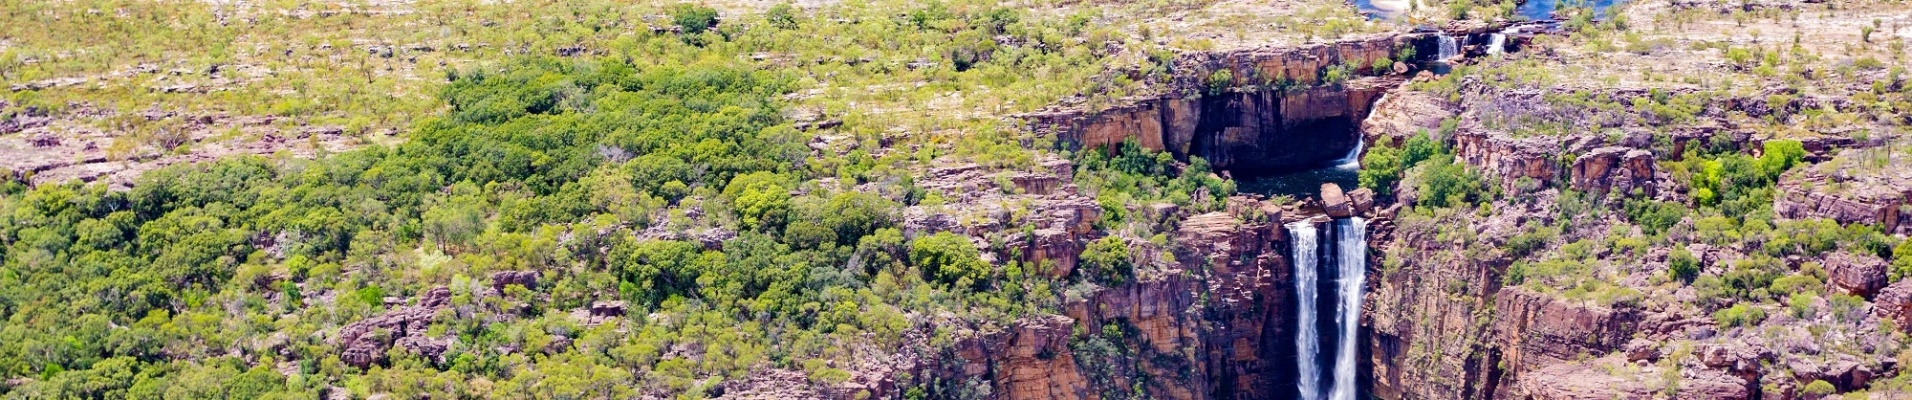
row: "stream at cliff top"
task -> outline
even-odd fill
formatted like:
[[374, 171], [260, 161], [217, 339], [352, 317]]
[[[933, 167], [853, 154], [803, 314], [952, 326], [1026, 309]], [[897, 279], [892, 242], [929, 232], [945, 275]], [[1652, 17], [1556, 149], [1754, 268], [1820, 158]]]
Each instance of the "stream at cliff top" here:
[[[1624, 3], [1624, 0], [1526, 0], [1518, 5], [1515, 10], [1516, 15], [1527, 20], [1543, 20], [1550, 19], [1553, 12], [1563, 7], [1576, 6], [1590, 6], [1597, 12], [1599, 17], [1605, 18], [1605, 12], [1613, 6]], [[1412, 7], [1411, 2], [1418, 0], [1355, 0], [1354, 4], [1361, 13], [1373, 19], [1390, 19], [1400, 16]], [[1420, 7], [1429, 7], [1425, 1], [1421, 0]], [[1443, 10], [1429, 10], [1428, 12], [1447, 13]]]

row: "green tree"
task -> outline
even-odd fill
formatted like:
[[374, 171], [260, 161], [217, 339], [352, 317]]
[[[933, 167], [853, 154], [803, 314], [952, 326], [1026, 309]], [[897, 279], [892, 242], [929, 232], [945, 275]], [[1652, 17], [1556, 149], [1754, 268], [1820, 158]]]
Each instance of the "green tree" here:
[[697, 4], [681, 3], [672, 7], [670, 14], [674, 23], [686, 34], [699, 34], [717, 25], [719, 16], [717, 9]]
[[1108, 236], [1090, 243], [1080, 255], [1082, 267], [1093, 279], [1115, 285], [1120, 285], [1131, 279], [1134, 273], [1129, 247], [1122, 238], [1115, 236]]
[[922, 271], [925, 278], [956, 286], [980, 287], [988, 281], [991, 275], [991, 266], [980, 259], [976, 248], [967, 237], [947, 232], [941, 232], [918, 238], [910, 243], [909, 256], [911, 263]]

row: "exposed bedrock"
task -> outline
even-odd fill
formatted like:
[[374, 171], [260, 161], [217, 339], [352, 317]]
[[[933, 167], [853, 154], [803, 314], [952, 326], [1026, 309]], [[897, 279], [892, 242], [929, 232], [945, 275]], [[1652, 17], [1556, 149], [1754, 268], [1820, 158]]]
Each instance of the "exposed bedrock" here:
[[[1221, 170], [1250, 175], [1317, 166], [1346, 156], [1359, 143], [1358, 127], [1380, 95], [1400, 84], [1409, 64], [1420, 64], [1432, 58], [1438, 45], [1433, 33], [1414, 33], [1292, 48], [1269, 48], [1190, 54], [1179, 57], [1167, 94], [1138, 99], [1105, 110], [1062, 109], [1024, 115], [1033, 130], [1057, 136], [1065, 147], [1111, 148], [1131, 139], [1146, 148], [1169, 151], [1179, 158], [1202, 157]], [[1393, 60], [1411, 47], [1414, 60]], [[1217, 76], [1229, 77], [1225, 82], [1210, 81]], [[1227, 90], [1215, 91], [1213, 85], [1227, 86]]]
[[1038, 129], [1055, 133], [1065, 143], [1073, 147], [1111, 148], [1131, 139], [1148, 149], [1169, 151], [1179, 157], [1202, 157], [1219, 169], [1248, 174], [1316, 166], [1344, 157], [1357, 143], [1356, 127], [1380, 94], [1400, 83], [1398, 78], [1376, 77], [1358, 79], [1339, 86], [1323, 86], [1291, 91], [1264, 90], [1231, 92], [1197, 97], [1152, 99], [1090, 115], [1072, 113], [1031, 116]]
[[[1064, 305], [1064, 315], [1024, 316], [1002, 331], [978, 334], [957, 345], [963, 375], [985, 377], [991, 382], [993, 397], [1003, 399], [1060, 399], [1099, 398], [1108, 391], [1132, 393], [1139, 388], [1150, 399], [1255, 399], [1280, 397], [1292, 362], [1289, 331], [1280, 312], [1289, 300], [1279, 282], [1286, 282], [1289, 266], [1283, 255], [1286, 241], [1276, 222], [1282, 210], [1247, 198], [1231, 200], [1231, 212], [1217, 212], [1184, 217], [1167, 250], [1141, 240], [1133, 250], [1138, 253], [1173, 254], [1175, 258], [1153, 257], [1132, 282], [1072, 296]], [[1114, 344], [1130, 353], [1119, 358], [1081, 347], [1075, 332], [1100, 337], [1109, 325], [1125, 331], [1125, 342]]]
[[1870, 170], [1853, 166], [1844, 170], [1823, 171], [1818, 168], [1803, 168], [1784, 174], [1779, 182], [1774, 209], [1780, 216], [1795, 219], [1820, 217], [1832, 219], [1843, 224], [1859, 223], [1876, 224], [1889, 233], [1912, 234], [1912, 200], [1912, 173], [1890, 168]]

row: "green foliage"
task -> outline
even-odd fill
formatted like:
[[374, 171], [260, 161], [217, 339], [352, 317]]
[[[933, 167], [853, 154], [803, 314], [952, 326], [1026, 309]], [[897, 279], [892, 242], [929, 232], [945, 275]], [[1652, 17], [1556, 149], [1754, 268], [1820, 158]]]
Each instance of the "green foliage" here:
[[1699, 260], [1684, 246], [1678, 246], [1673, 248], [1668, 257], [1669, 273], [1672, 277], [1684, 283], [1692, 283], [1698, 276], [1700, 272]]
[[1403, 172], [1426, 160], [1437, 157], [1446, 158], [1450, 157], [1443, 145], [1430, 137], [1425, 131], [1411, 136], [1399, 148], [1389, 145], [1388, 141], [1377, 141], [1363, 156], [1361, 162], [1362, 168], [1358, 173], [1359, 184], [1381, 195], [1391, 195], [1395, 184]]
[[1463, 164], [1455, 162], [1451, 157], [1437, 157], [1422, 163], [1421, 179], [1418, 187], [1419, 203], [1431, 207], [1465, 206], [1484, 199], [1483, 195], [1489, 191], [1485, 182], [1477, 173], [1468, 170]]
[[1826, 396], [1836, 392], [1836, 388], [1830, 383], [1824, 380], [1815, 380], [1805, 386], [1802, 390], [1803, 393], [1814, 396]]
[[1217, 210], [1225, 204], [1225, 199], [1236, 192], [1234, 182], [1216, 176], [1207, 162], [1199, 157], [1192, 157], [1186, 165], [1176, 161], [1169, 153], [1145, 149], [1132, 139], [1126, 141], [1112, 154], [1100, 149], [1086, 149], [1076, 153], [1075, 183], [1087, 194], [1093, 195], [1103, 209], [1102, 219], [1098, 223], [1104, 226], [1118, 226], [1128, 220], [1127, 206], [1133, 204], [1147, 204], [1157, 202], [1169, 202], [1196, 213]]
[[1787, 301], [1788, 306], [1791, 310], [1793, 318], [1806, 319], [1813, 317], [1813, 305], [1818, 297], [1810, 293], [1797, 293], [1790, 296]]
[[1713, 317], [1719, 326], [1723, 329], [1735, 327], [1751, 327], [1755, 326], [1766, 318], [1766, 312], [1762, 309], [1742, 303], [1714, 312]]
[[672, 7], [670, 14], [673, 22], [686, 34], [699, 34], [717, 25], [719, 16], [717, 9], [697, 4], [681, 3]]
[[1081, 267], [1095, 280], [1113, 285], [1120, 285], [1131, 279], [1134, 273], [1129, 246], [1118, 236], [1108, 236], [1088, 244], [1080, 256]]
[[1688, 208], [1684, 205], [1671, 202], [1665, 202], [1636, 198], [1627, 200], [1624, 205], [1624, 211], [1630, 221], [1640, 226], [1644, 232], [1650, 235], [1654, 235], [1664, 232], [1669, 228], [1678, 223], [1684, 218]]
[[1207, 77], [1207, 83], [1209, 94], [1220, 94], [1225, 92], [1234, 85], [1234, 78], [1231, 70], [1225, 68], [1218, 69], [1212, 73]]
[[1890, 277], [1893, 281], [1904, 278], [1908, 276], [1912, 276], [1912, 240], [1907, 240], [1902, 242], [1894, 248], [1891, 259], [1892, 261]]
[[991, 267], [980, 259], [976, 248], [967, 237], [947, 232], [941, 232], [918, 238], [909, 244], [909, 258], [911, 263], [922, 271], [926, 278], [956, 287], [969, 288], [977, 288], [986, 285], [990, 280], [992, 273]]

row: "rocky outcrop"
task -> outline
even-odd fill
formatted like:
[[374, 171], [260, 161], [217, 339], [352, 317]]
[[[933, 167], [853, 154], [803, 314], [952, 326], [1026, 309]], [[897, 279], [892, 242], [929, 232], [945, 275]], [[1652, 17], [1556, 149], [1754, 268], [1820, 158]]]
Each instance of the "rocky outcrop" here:
[[[1171, 81], [1156, 93], [1099, 111], [1068, 105], [1022, 116], [1036, 132], [1054, 135], [1071, 148], [1109, 148], [1131, 140], [1148, 149], [1168, 151], [1181, 158], [1203, 157], [1219, 169], [1248, 173], [1313, 166], [1343, 156], [1359, 139], [1357, 128], [1381, 94], [1399, 85], [1407, 63], [1419, 64], [1432, 58], [1438, 45], [1432, 33], [1413, 33], [1373, 37], [1300, 47], [1260, 48], [1183, 54], [1176, 59]], [[1393, 60], [1403, 49], [1415, 48], [1418, 60]], [[1407, 61], [1400, 66], [1385, 61]]]
[[1841, 251], [1828, 255], [1823, 262], [1827, 273], [1828, 283], [1834, 290], [1848, 294], [1869, 298], [1879, 290], [1884, 288], [1888, 282], [1886, 274], [1888, 266], [1886, 261], [1870, 254], [1858, 254]]
[[1543, 183], [1552, 182], [1559, 173], [1560, 164], [1557, 160], [1562, 151], [1561, 142], [1558, 138], [1532, 137], [1518, 138], [1505, 134], [1482, 130], [1464, 130], [1457, 133], [1453, 139], [1454, 153], [1472, 168], [1500, 178], [1509, 184], [1523, 177]]
[[528, 271], [501, 271], [492, 273], [489, 277], [492, 289], [499, 292], [503, 292], [506, 287], [513, 285], [521, 286], [527, 289], [535, 290], [538, 286], [538, 281], [541, 275], [538, 271]]
[[1068, 111], [1026, 115], [1036, 131], [1053, 134], [1071, 147], [1112, 148], [1130, 140], [1147, 149], [1170, 152], [1181, 158], [1201, 157], [1219, 169], [1249, 172], [1314, 166], [1343, 157], [1355, 146], [1359, 136], [1354, 130], [1380, 94], [1401, 83], [1397, 77], [1360, 78], [1342, 85], [1290, 90], [1236, 91], [1189, 98], [1171, 97], [1148, 99], [1095, 113]]
[[1600, 400], [1623, 399], [1655, 399], [1660, 398], [1733, 400], [1755, 398], [1744, 379], [1711, 369], [1681, 371], [1676, 381], [1668, 382], [1664, 368], [1656, 365], [1628, 366], [1623, 358], [1615, 355], [1584, 362], [1566, 362], [1553, 364], [1524, 375], [1512, 390], [1522, 393], [1517, 398], [1536, 400]]
[[1654, 183], [1656, 169], [1652, 152], [1644, 150], [1622, 147], [1601, 147], [1581, 156], [1574, 161], [1570, 181], [1574, 189], [1592, 192], [1610, 192], [1626, 195], [1638, 190], [1649, 196], [1653, 195], [1656, 190]]
[[1618, 309], [1557, 299], [1548, 294], [1538, 293], [1519, 287], [1508, 287], [1500, 290], [1495, 297], [1496, 322], [1495, 327], [1504, 372], [1518, 375], [1525, 370], [1572, 360], [1583, 354], [1604, 354], [1621, 349], [1640, 323], [1639, 313], [1629, 309]]
[[1323, 211], [1331, 217], [1338, 218], [1352, 217], [1355, 213], [1355, 208], [1352, 201], [1347, 194], [1343, 192], [1339, 186], [1333, 183], [1322, 183], [1320, 190], [1320, 195]]
[[441, 357], [451, 344], [452, 338], [434, 338], [427, 336], [427, 331], [433, 318], [439, 311], [449, 306], [451, 293], [448, 288], [438, 287], [421, 294], [415, 305], [397, 307], [377, 316], [348, 324], [340, 330], [336, 340], [340, 350], [340, 359], [350, 365], [363, 368], [385, 361], [387, 350], [395, 345], [434, 362], [443, 362]]
[[1799, 168], [1782, 176], [1775, 199], [1774, 211], [1784, 218], [1829, 218], [1844, 224], [1862, 223], [1879, 225], [1889, 232], [1901, 234], [1912, 234], [1912, 212], [1907, 212], [1908, 204], [1912, 204], [1912, 170], [1895, 165], [1873, 170], [1856, 169], [1828, 172], [1813, 168]]
[[1878, 317], [1895, 321], [1900, 329], [1912, 331], [1912, 279], [1902, 279], [1883, 288], [1874, 299], [1874, 307], [1873, 311]]
[[[1356, 67], [1354, 73], [1377, 75], [1392, 73], [1391, 63], [1381, 70], [1370, 69], [1380, 60], [1405, 61], [1416, 63], [1431, 59], [1436, 55], [1438, 44], [1432, 34], [1424, 33], [1375, 36], [1335, 42], [1295, 47], [1271, 47], [1242, 49], [1229, 51], [1186, 53], [1176, 59], [1176, 71], [1185, 71], [1174, 76], [1170, 87], [1181, 93], [1198, 93], [1209, 88], [1216, 71], [1226, 70], [1232, 79], [1229, 83], [1236, 87], [1275, 84], [1286, 82], [1302, 85], [1315, 85], [1323, 82], [1327, 70], [1343, 65]], [[1417, 60], [1392, 60], [1403, 48], [1416, 48]]]
[[[1231, 211], [1200, 214], [1181, 220], [1167, 249], [1141, 239], [1129, 239], [1139, 265], [1132, 281], [1118, 286], [1098, 288], [1064, 303], [1065, 316], [1026, 316], [1002, 332], [980, 334], [958, 345], [963, 374], [989, 377], [998, 399], [1094, 398], [1105, 390], [1128, 392], [1139, 389], [1150, 399], [1251, 399], [1283, 396], [1285, 368], [1292, 368], [1291, 344], [1281, 312], [1288, 298], [1277, 282], [1284, 282], [1288, 267], [1281, 255], [1285, 240], [1274, 222], [1280, 220], [1280, 209], [1239, 197], [1231, 202]], [[1107, 354], [1081, 354], [1070, 342], [1072, 330], [1098, 336], [1112, 326], [1125, 333], [1123, 361], [1109, 364]], [[1260, 219], [1244, 220], [1251, 210]]]
[[[1360, 131], [1363, 138], [1369, 142], [1384, 142], [1399, 145], [1413, 135], [1430, 133], [1438, 130], [1442, 122], [1457, 115], [1454, 104], [1434, 94], [1420, 91], [1406, 90], [1395, 90], [1384, 94], [1373, 106], [1369, 116], [1361, 122]], [[1433, 79], [1434, 75], [1425, 72], [1415, 78], [1416, 81]]]
[[1000, 398], [1022, 400], [1054, 400], [1090, 398], [1093, 392], [1079, 371], [1068, 344], [1075, 321], [1063, 316], [1039, 316], [1020, 319], [1007, 331], [988, 334], [978, 340], [967, 341], [957, 349], [958, 356], [967, 361], [963, 373], [968, 376], [991, 376]]

